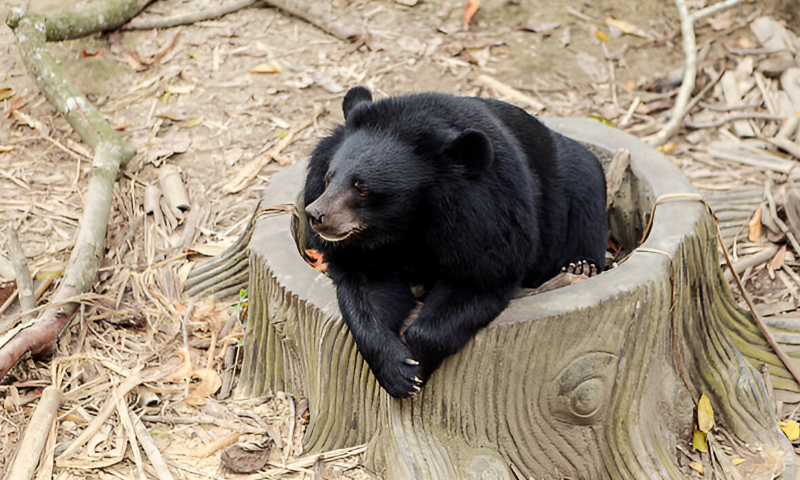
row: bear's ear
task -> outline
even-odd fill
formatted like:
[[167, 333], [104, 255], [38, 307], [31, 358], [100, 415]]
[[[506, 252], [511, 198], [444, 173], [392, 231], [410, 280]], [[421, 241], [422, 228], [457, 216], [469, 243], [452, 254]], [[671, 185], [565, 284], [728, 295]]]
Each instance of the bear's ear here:
[[473, 130], [467, 130], [454, 139], [446, 148], [444, 154], [454, 163], [463, 165], [469, 169], [475, 171], [481, 171], [488, 167], [492, 162], [493, 158], [493, 152], [491, 144], [486, 135], [479, 131]]
[[365, 87], [361, 86], [357, 86], [350, 89], [345, 95], [342, 106], [345, 119], [346, 120], [353, 109], [358, 105], [365, 102], [370, 103], [372, 100], [372, 93]]

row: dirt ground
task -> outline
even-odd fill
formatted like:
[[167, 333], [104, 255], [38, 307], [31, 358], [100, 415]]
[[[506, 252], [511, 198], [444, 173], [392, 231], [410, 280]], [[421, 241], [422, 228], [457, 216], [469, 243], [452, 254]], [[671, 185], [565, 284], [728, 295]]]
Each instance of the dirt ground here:
[[[305, 159], [317, 141], [342, 119], [341, 100], [350, 85], [367, 85], [377, 97], [426, 90], [483, 96], [499, 96], [478, 77], [485, 74], [544, 103], [548, 115], [597, 117], [641, 137], [654, 133], [666, 119], [676, 85], [668, 83], [683, 62], [677, 12], [672, 2], [666, 1], [484, 0], [467, 33], [461, 31], [462, 1], [423, 1], [412, 7], [382, 0], [324, 1], [318, 7], [353, 15], [370, 34], [353, 43], [338, 39], [304, 21], [261, 4], [194, 25], [158, 30], [119, 31], [48, 45], [68, 75], [138, 152], [117, 181], [106, 246], [110, 252], [94, 290], [99, 296], [87, 304], [58, 341], [57, 361], [23, 360], [0, 385], [0, 473], [6, 470], [41, 387], [56, 382], [72, 393], [62, 410], [56, 450], [77, 436], [72, 430], [94, 418], [119, 379], [135, 374], [136, 366], [164, 364], [185, 346], [180, 328], [186, 326], [188, 342], [183, 366], [200, 373], [219, 327], [228, 319], [230, 303], [183, 298], [179, 289], [189, 263], [183, 259], [155, 268], [189, 248], [213, 255], [232, 243], [243, 230], [268, 180], [283, 164]], [[12, 278], [7, 243], [9, 228], [16, 229], [45, 301], [70, 256], [91, 172], [91, 152], [38, 91], [20, 58], [13, 32], [2, 24], [0, 34], [0, 120], [0, 145], [10, 148], [0, 154], [0, 280]], [[201, 414], [225, 420], [214, 423], [148, 423], [170, 464], [186, 478], [225, 477], [214, 449], [201, 458], [193, 456], [201, 445], [223, 446], [233, 431], [252, 432], [258, 424], [232, 412], [251, 408], [277, 430], [288, 446], [271, 452], [271, 466], [300, 456], [303, 421], [302, 400], [281, 394], [247, 403], [206, 399], [205, 405], [186, 403], [186, 381], [159, 390], [159, 403], [144, 407], [151, 416], [194, 418]], [[729, 239], [744, 232], [767, 182], [781, 187], [787, 176], [711, 157], [707, 145], [727, 135], [724, 127], [683, 131], [663, 149], [705, 195], [754, 190], [755, 204], [720, 220]], [[748, 26], [762, 14], [780, 20], [783, 14], [767, 1], [752, 1], [697, 25], [698, 45], [711, 45], [701, 67], [699, 89], [726, 66], [734, 71], [743, 60], [729, 50], [759, 46]], [[55, 466], [56, 477], [137, 477], [137, 459], [125, 446], [121, 421], [105, 424], [85, 451]], [[157, 183], [160, 166], [178, 165], [187, 186], [192, 210], [175, 228], [141, 220], [145, 186]], [[796, 311], [800, 285], [759, 264], [745, 274], [760, 303], [771, 314]], [[235, 189], [230, 184], [235, 175], [304, 122], [310, 125], [253, 179]], [[369, 478], [356, 451], [324, 465], [326, 478]], [[153, 18], [217, 4], [209, 0], [157, 0], [141, 16]], [[314, 463], [291, 469], [272, 467], [261, 478], [302, 478], [313, 473]], [[638, 27], [644, 37], [618, 34], [603, 21], [610, 16]], [[46, 13], [67, 5], [60, 0], [32, 0], [28, 10]], [[18, 312], [15, 304], [0, 314], [0, 333], [10, 329]], [[737, 257], [763, 250], [768, 240], [740, 244]], [[635, 98], [649, 107], [619, 125]], [[0, 5], [0, 18], [25, 1], [9, 0]], [[790, 245], [784, 267], [796, 273], [798, 265]], [[212, 350], [210, 365], [218, 369], [223, 354]], [[705, 99], [710, 104], [722, 101], [718, 88]], [[238, 440], [258, 440], [264, 436], [248, 432]], [[706, 0], [691, 0], [690, 8], [703, 8]], [[0, 283], [0, 305], [8, 297]]]

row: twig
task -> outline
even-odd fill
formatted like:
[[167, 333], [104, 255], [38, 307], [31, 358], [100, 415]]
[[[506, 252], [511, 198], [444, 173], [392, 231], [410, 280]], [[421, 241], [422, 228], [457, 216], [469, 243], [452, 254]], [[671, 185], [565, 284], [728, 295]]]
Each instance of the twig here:
[[32, 416], [23, 438], [18, 447], [18, 454], [6, 477], [15, 480], [27, 480], [32, 478], [38, 464], [38, 459], [50, 433], [52, 425], [56, 418], [62, 395], [60, 390], [53, 386], [48, 386], [43, 391], [39, 403]]
[[482, 74], [475, 79], [480, 83], [496, 91], [501, 96], [518, 103], [524, 104], [536, 110], [542, 111], [546, 108], [544, 104], [534, 98], [529, 96], [510, 86], [488, 75]]
[[173, 477], [161, 453], [144, 425], [137, 415], [131, 412], [130, 416], [136, 436], [155, 471], [160, 480], [173, 480]]
[[703, 108], [713, 111], [720, 112], [728, 112], [732, 111], [741, 110], [752, 109], [760, 107], [761, 103], [755, 104], [745, 104], [725, 106], [715, 105], [708, 104], [700, 101], [699, 105]]
[[787, 52], [793, 54], [791, 55], [796, 55], [797, 52], [791, 48], [784, 48], [767, 48], [745, 49], [741, 49], [729, 48], [728, 50], [730, 54], [737, 55], [761, 55], [781, 53]]
[[332, 35], [343, 40], [352, 40], [357, 38], [366, 36], [367, 32], [364, 28], [356, 26], [364, 21], [360, 18], [342, 16], [336, 18], [330, 14], [330, 10], [325, 8], [320, 8], [317, 2], [310, 2], [294, 0], [266, 0], [266, 3], [304, 20]]
[[[28, 312], [32, 310], [36, 307], [36, 301], [34, 293], [32, 280], [25, 254], [19, 242], [16, 231], [13, 227], [9, 229], [9, 251], [14, 269], [15, 273], [21, 312]], [[22, 318], [23, 322], [28, 320], [32, 317], [30, 313], [25, 313]]]
[[766, 113], [751, 112], [753, 113], [741, 113], [728, 115], [712, 122], [704, 123], [695, 123], [687, 118], [685, 124], [687, 128], [696, 129], [714, 128], [719, 127], [729, 122], [746, 119], [757, 119], [778, 121], [782, 121], [786, 120], [786, 117], [778, 115], [773, 115]]
[[649, 143], [654, 146], [663, 145], [677, 132], [689, 110], [688, 106], [691, 94], [696, 85], [697, 67], [697, 61], [696, 38], [694, 28], [694, 23], [709, 16], [736, 5], [744, 0], [727, 0], [691, 14], [689, 12], [685, 0], [675, 0], [679, 13], [685, 58], [684, 77], [673, 108], [672, 116], [665, 126], [659, 132], [649, 139]]
[[218, 18], [228, 14], [248, 7], [256, 3], [259, 0], [235, 0], [225, 4], [199, 11], [179, 14], [167, 17], [155, 18], [140, 17], [134, 19], [122, 27], [126, 30], [141, 30], [167, 28], [183, 25], [187, 25], [199, 22]]
[[[740, 274], [748, 268], [759, 265], [773, 258], [779, 249], [773, 243], [760, 252], [743, 258], [733, 264], [734, 271], [738, 274]], [[724, 274], [727, 281], [731, 281], [733, 278], [733, 274], [727, 269]]]
[[113, 390], [112, 393], [117, 404], [117, 411], [122, 425], [126, 433], [127, 434], [137, 471], [140, 480], [148, 480], [144, 473], [141, 453], [136, 438], [135, 430], [132, 422], [131, 417], [136, 415], [130, 415], [127, 404], [123, 398], [118, 398], [116, 394], [116, 390]]
[[636, 96], [630, 105], [628, 109], [619, 122], [620, 129], [626, 127], [630, 121], [636, 109], [641, 103], [641, 97]]

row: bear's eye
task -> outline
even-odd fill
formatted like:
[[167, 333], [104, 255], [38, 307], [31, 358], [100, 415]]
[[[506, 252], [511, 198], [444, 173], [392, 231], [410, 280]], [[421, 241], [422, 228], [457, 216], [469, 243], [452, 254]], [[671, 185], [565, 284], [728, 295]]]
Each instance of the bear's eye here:
[[324, 180], [325, 182], [325, 188], [327, 189], [329, 185], [331, 177], [330, 173], [327, 173], [325, 176]]
[[361, 197], [366, 197], [370, 193], [369, 189], [367, 189], [363, 182], [359, 180], [356, 180], [354, 184], [355, 187]]

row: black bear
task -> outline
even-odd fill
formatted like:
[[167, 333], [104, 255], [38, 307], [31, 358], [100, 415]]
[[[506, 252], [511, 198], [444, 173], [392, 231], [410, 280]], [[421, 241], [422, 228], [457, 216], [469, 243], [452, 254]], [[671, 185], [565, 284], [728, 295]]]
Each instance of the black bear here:
[[[345, 121], [315, 147], [309, 162], [303, 200], [310, 225], [316, 233], [314, 247], [322, 253], [336, 290], [339, 307], [359, 349], [381, 386], [392, 396], [403, 397], [415, 392], [444, 358], [458, 351], [477, 331], [491, 322], [506, 306], [520, 286], [534, 287], [557, 275], [567, 264], [584, 262], [602, 270], [607, 242], [606, 189], [603, 170], [595, 156], [580, 144], [549, 129], [523, 110], [498, 100], [426, 93], [394, 97], [373, 102], [369, 89], [354, 86], [342, 101]], [[409, 327], [403, 324], [418, 304], [411, 285], [425, 286], [424, 304]]]

